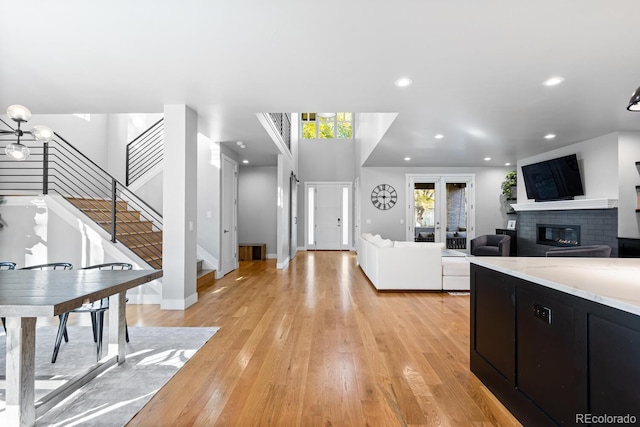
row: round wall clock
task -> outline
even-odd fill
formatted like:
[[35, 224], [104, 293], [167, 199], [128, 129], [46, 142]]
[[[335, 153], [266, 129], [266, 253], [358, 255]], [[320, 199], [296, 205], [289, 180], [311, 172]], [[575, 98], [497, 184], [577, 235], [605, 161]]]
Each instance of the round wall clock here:
[[371, 201], [375, 207], [381, 210], [387, 210], [392, 208], [396, 204], [397, 200], [397, 193], [395, 189], [390, 185], [386, 184], [381, 184], [373, 188], [371, 195]]

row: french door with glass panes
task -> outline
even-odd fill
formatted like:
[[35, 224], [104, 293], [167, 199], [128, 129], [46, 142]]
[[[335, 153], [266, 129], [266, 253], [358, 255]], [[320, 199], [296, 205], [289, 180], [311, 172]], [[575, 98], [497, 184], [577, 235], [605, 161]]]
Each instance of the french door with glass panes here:
[[475, 221], [474, 212], [474, 175], [418, 175], [408, 174], [407, 178], [408, 198], [407, 225], [407, 240], [422, 242], [440, 242], [445, 243], [446, 248], [459, 251], [468, 252], [469, 242], [474, 234]]
[[351, 249], [351, 187], [352, 183], [343, 183], [310, 182], [305, 183], [306, 215], [305, 239], [307, 250], [347, 250]]

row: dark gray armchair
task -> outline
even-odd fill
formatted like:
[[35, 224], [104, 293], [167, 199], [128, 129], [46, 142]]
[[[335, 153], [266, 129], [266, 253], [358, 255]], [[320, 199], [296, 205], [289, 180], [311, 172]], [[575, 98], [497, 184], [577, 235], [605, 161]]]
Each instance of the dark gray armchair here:
[[587, 245], [585, 246], [563, 247], [558, 247], [550, 248], [546, 253], [546, 257], [594, 257], [598, 258], [602, 257], [609, 258], [612, 250], [610, 246], [606, 245]]
[[501, 234], [499, 235], [483, 235], [471, 240], [471, 255], [478, 256], [509, 256], [510, 250], [510, 236]]

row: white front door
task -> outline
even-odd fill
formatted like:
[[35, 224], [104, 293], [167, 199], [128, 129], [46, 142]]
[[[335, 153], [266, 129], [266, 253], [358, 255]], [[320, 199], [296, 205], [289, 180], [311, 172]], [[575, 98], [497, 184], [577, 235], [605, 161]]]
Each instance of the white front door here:
[[307, 231], [306, 236], [308, 249], [325, 250], [350, 250], [351, 224], [351, 211], [350, 207], [351, 199], [351, 183], [306, 183], [307, 205]]
[[237, 217], [237, 174], [238, 166], [236, 162], [229, 158], [223, 155], [222, 168], [222, 195], [221, 199], [222, 203], [221, 214], [221, 249], [220, 274], [224, 275], [237, 268]]
[[341, 209], [341, 191], [340, 187], [333, 185], [318, 185], [316, 195], [316, 249], [321, 250], [341, 250], [341, 218], [342, 214]]

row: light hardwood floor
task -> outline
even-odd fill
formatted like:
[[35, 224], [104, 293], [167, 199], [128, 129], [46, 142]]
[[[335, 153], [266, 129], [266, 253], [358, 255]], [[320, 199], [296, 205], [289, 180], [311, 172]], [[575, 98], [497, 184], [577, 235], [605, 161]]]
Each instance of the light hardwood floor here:
[[161, 311], [158, 306], [128, 305], [127, 314], [130, 326], [220, 326], [220, 330], [132, 420], [130, 426], [477, 426], [507, 426], [520, 424], [469, 371], [469, 297], [435, 293], [377, 293], [358, 267], [353, 252], [300, 252], [287, 270], [276, 270], [274, 260], [242, 262], [239, 269], [201, 290], [198, 303], [184, 311]]

